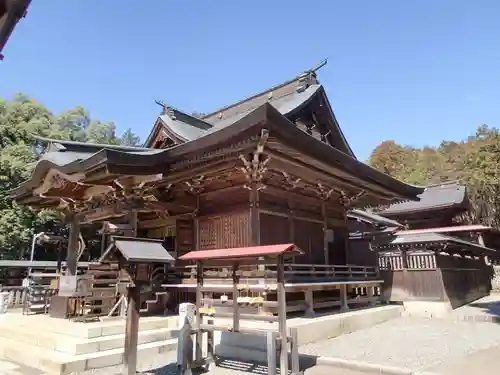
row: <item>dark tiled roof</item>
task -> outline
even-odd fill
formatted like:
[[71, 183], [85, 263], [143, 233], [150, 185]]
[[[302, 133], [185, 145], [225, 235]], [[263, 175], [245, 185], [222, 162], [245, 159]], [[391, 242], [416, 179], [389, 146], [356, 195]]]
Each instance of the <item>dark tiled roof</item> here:
[[[164, 126], [176, 137], [180, 139], [184, 142], [189, 142], [210, 133], [229, 126], [241, 119], [253, 111], [256, 107], [250, 107], [245, 111], [235, 111], [226, 113], [224, 117], [220, 118], [209, 118], [205, 120], [196, 118], [185, 113], [173, 107], [168, 107], [164, 114], [159, 117], [159, 124]], [[317, 84], [308, 87], [300, 91], [295, 91], [285, 96], [268, 98], [263, 103], [269, 103], [283, 115], [288, 115], [304, 105], [315, 95], [319, 92], [321, 86]], [[144, 144], [148, 145], [153, 137], [157, 134], [158, 126], [155, 127]]]
[[145, 144], [150, 146], [150, 141], [155, 137], [159, 130], [159, 125], [165, 126], [177, 138], [184, 142], [192, 140], [202, 136], [204, 131], [213, 126], [217, 130], [227, 126], [244, 117], [256, 109], [268, 103], [278, 110], [282, 115], [291, 116], [316, 97], [330, 117], [328, 124], [331, 129], [328, 140], [341, 151], [355, 157], [336, 119], [324, 89], [317, 79], [316, 71], [326, 64], [326, 59], [314, 68], [306, 71], [290, 80], [243, 100], [215, 111], [198, 119], [181, 112], [174, 108], [166, 107], [163, 115], [159, 118]]
[[169, 253], [165, 248], [162, 240], [147, 239], [127, 237], [118, 237], [113, 237], [113, 243], [103, 255], [100, 261], [106, 261], [111, 251], [117, 249], [128, 262], [141, 262], [164, 263], [174, 263], [175, 259]]
[[455, 181], [435, 185], [427, 186], [422, 194], [419, 195], [420, 201], [411, 201], [392, 204], [387, 208], [377, 213], [383, 216], [397, 216], [398, 214], [402, 214], [428, 210], [460, 206], [465, 204], [467, 202], [466, 187]]
[[411, 245], [421, 245], [444, 244], [446, 243], [460, 247], [460, 250], [467, 250], [479, 253], [496, 253], [496, 250], [484, 246], [479, 244], [461, 239], [456, 237], [448, 236], [436, 233], [401, 234], [396, 233], [393, 237], [386, 241], [385, 240], [381, 242], [374, 243], [373, 247], [380, 250], [403, 247], [411, 247]]

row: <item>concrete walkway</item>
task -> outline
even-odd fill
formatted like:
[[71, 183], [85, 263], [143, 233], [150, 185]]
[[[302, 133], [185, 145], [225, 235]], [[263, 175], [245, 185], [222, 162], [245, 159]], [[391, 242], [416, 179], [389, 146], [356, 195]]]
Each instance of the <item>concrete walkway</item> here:
[[500, 365], [500, 346], [496, 346], [491, 348], [479, 351], [455, 360], [445, 362], [427, 370], [430, 372], [445, 375], [467, 375], [471, 374], [478, 375], [495, 375], [499, 373]]

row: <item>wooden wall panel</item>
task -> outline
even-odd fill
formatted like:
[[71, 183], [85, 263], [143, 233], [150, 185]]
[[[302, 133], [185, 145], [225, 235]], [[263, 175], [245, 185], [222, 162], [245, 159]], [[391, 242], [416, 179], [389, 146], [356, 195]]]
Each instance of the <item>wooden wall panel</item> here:
[[195, 242], [194, 223], [193, 219], [178, 219], [176, 222], [176, 239], [175, 243], [176, 249], [176, 256], [179, 257], [191, 251], [195, 251]]
[[324, 247], [324, 241], [323, 224], [319, 223], [295, 219], [294, 220], [294, 243], [306, 254], [295, 257], [295, 262], [301, 264], [325, 264]]
[[294, 219], [294, 242], [303, 252], [304, 250], [304, 255], [299, 256], [295, 256], [294, 262], [298, 264], [310, 264], [309, 257], [310, 238], [308, 233], [309, 229], [309, 222], [301, 220]]
[[311, 222], [309, 222], [309, 234], [310, 238], [309, 259], [312, 264], [325, 264], [324, 234], [323, 228], [323, 224]]
[[289, 228], [290, 226], [288, 218], [280, 216], [265, 214], [260, 213], [260, 239], [261, 245], [269, 245], [290, 243], [292, 239], [290, 237], [290, 232]]
[[237, 213], [199, 218], [199, 249], [202, 250], [239, 247], [250, 246], [250, 235], [249, 212]]

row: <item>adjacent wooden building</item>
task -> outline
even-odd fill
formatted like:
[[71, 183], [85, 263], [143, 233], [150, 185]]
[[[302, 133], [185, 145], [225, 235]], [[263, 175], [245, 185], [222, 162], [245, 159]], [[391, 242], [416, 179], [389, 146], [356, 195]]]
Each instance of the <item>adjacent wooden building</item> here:
[[499, 232], [493, 228], [481, 225], [471, 225], [472, 218], [470, 205], [465, 186], [454, 181], [427, 187], [418, 202], [405, 202], [393, 204], [376, 213], [351, 213], [350, 253], [356, 254], [358, 259], [365, 259], [377, 263], [381, 277], [384, 281], [383, 294], [385, 299], [410, 305], [414, 302], [438, 302], [426, 305], [425, 309], [432, 310], [431, 306], [439, 305], [442, 313], [489, 294], [491, 287], [492, 270], [491, 261], [499, 259], [500, 239]]

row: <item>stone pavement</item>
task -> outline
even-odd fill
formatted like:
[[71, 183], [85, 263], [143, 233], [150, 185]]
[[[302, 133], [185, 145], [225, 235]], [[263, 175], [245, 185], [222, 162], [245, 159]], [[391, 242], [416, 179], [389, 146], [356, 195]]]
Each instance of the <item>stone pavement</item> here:
[[500, 370], [500, 346], [497, 346], [476, 352], [452, 361], [447, 361], [429, 369], [428, 371], [444, 375], [467, 375], [471, 374], [478, 375], [489, 375], [498, 374]]

